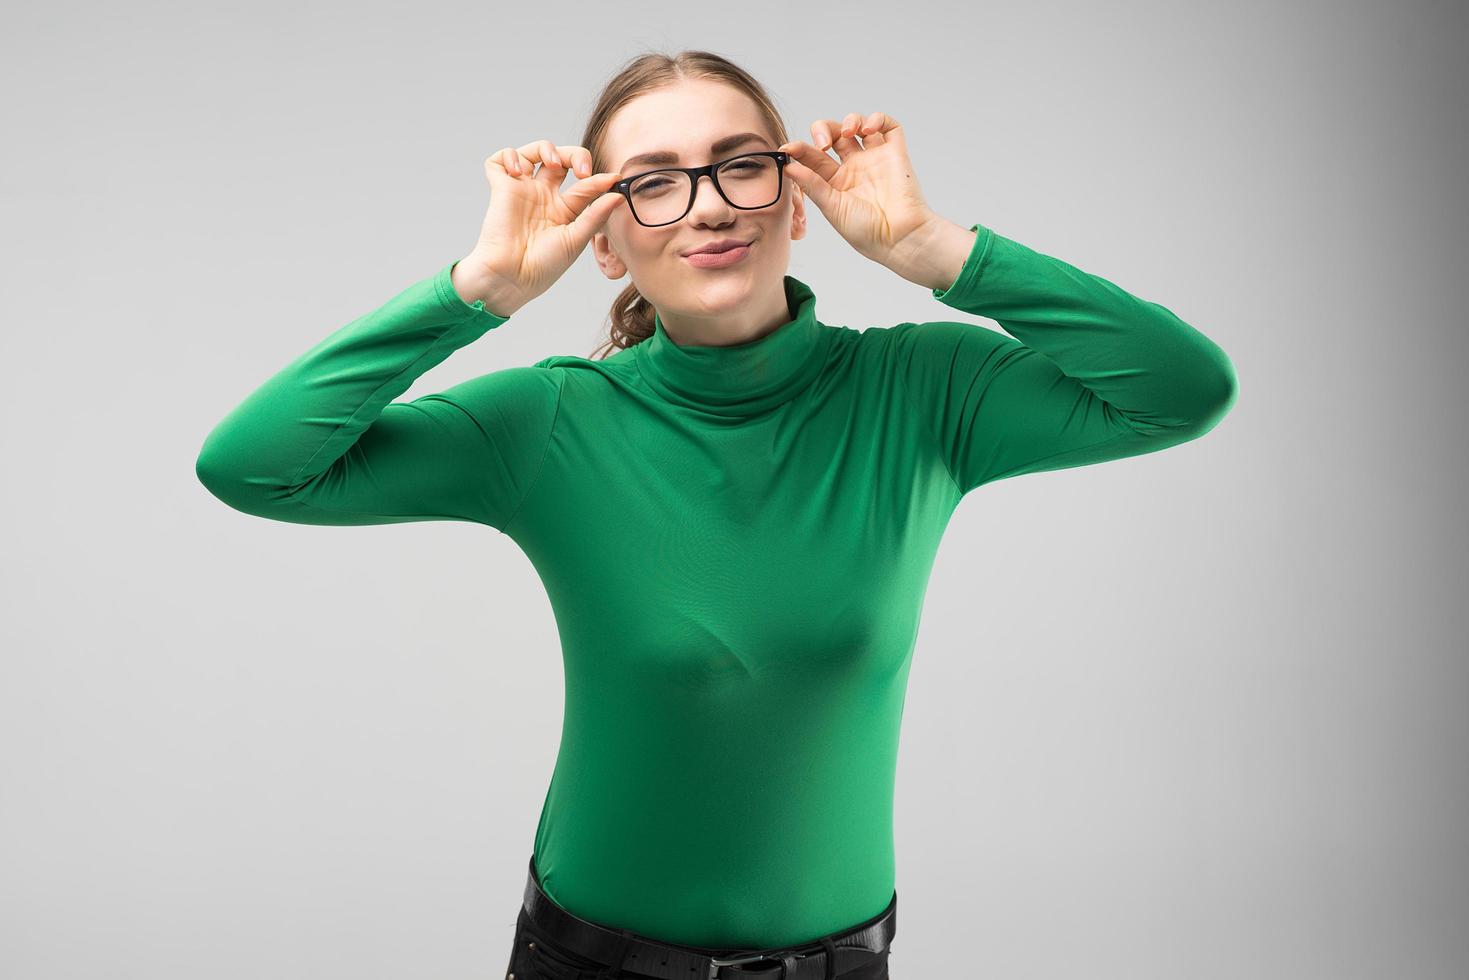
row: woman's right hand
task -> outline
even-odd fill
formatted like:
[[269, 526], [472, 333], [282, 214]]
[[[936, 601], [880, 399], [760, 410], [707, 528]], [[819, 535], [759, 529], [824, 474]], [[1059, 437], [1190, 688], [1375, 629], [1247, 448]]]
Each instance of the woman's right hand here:
[[[548, 140], [540, 140], [517, 147], [506, 147], [487, 158], [485, 167], [492, 198], [475, 248], [454, 267], [455, 288], [468, 300], [483, 299], [487, 311], [506, 317], [551, 287], [578, 257], [624, 197], [608, 190], [622, 176], [618, 173], [591, 173], [591, 153], [579, 145], [555, 146]], [[563, 192], [561, 186], [569, 169], [580, 178]]]

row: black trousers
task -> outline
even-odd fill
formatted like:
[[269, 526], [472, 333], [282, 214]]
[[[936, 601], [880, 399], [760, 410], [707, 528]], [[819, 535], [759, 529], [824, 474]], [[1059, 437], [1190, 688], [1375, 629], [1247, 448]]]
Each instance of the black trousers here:
[[[523, 903], [518, 915], [512, 949], [505, 973], [507, 980], [605, 980], [610, 977], [622, 980], [658, 980], [648, 975], [579, 954], [559, 943], [552, 932], [533, 919]], [[888, 949], [834, 975], [842, 980], [889, 980]], [[685, 951], [710, 952], [702, 948], [664, 942], [635, 933], [629, 933], [635, 938]], [[859, 928], [854, 926], [839, 930], [805, 945], [816, 945], [843, 937]], [[741, 974], [737, 967], [724, 967], [719, 976], [732, 980]], [[539, 886], [532, 859], [528, 890]], [[765, 962], [760, 966], [770, 977], [771, 963]]]

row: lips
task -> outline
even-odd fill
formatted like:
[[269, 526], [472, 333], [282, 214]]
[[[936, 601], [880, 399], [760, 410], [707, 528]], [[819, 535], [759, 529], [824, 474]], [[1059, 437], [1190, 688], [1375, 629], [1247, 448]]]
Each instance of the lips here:
[[712, 270], [731, 268], [743, 262], [753, 249], [753, 242], [722, 251], [708, 252], [696, 252], [683, 256], [685, 262], [696, 268]]
[[685, 253], [684, 256], [707, 253], [719, 253], [750, 244], [750, 240], [726, 239], [711, 243]]

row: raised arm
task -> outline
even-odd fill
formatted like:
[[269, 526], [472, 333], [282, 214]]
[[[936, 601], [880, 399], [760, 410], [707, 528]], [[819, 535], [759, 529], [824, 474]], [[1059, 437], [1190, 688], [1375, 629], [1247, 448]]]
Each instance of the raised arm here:
[[901, 324], [888, 329], [899, 376], [916, 411], [923, 417], [961, 494], [992, 481], [1029, 473], [1074, 467], [1158, 451], [1203, 435], [1216, 425], [1235, 403], [1237, 387], [1232, 361], [1214, 342], [1162, 306], [1136, 297], [1110, 282], [975, 224], [976, 237], [957, 277], [947, 289], [933, 289], [936, 299], [960, 310], [994, 319], [1013, 337], [970, 323], [943, 321]]
[[343, 326], [283, 368], [242, 401], [207, 436], [195, 465], [198, 478], [211, 493], [237, 511], [274, 520], [315, 525], [363, 525], [432, 520], [468, 520], [504, 530], [533, 482], [557, 415], [560, 373], [538, 366], [505, 368], [408, 402], [394, 402], [419, 376], [508, 319], [486, 310], [482, 299], [469, 304], [454, 290], [452, 262], [434, 276], [412, 285], [376, 309]]

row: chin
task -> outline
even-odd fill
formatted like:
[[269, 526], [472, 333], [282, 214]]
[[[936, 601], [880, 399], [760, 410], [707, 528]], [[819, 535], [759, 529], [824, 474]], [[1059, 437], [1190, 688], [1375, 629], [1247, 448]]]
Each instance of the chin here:
[[728, 309], [746, 301], [753, 291], [758, 277], [743, 269], [738, 274], [732, 269], [713, 274], [706, 270], [686, 270], [686, 275], [690, 276], [690, 290], [699, 298], [706, 309]]

